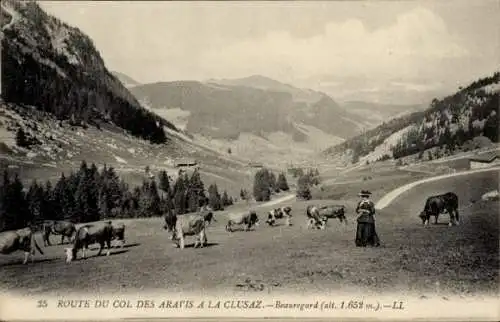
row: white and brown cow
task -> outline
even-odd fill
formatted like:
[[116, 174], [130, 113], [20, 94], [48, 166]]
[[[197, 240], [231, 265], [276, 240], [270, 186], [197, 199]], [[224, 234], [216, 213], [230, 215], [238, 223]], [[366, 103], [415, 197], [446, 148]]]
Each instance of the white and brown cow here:
[[307, 228], [325, 229], [327, 220], [329, 220], [325, 217], [321, 217], [320, 215], [319, 208], [318, 206], [309, 205], [306, 209], [307, 224]]
[[83, 226], [78, 229], [74, 240], [72, 248], [65, 248], [66, 262], [69, 263], [74, 259], [75, 261], [78, 250], [82, 249], [82, 258], [85, 259], [85, 250], [88, 250], [88, 246], [96, 243], [100, 245], [99, 251], [97, 255], [98, 257], [100, 255], [105, 245], [107, 246], [107, 251], [106, 255], [109, 256], [110, 254], [111, 242], [113, 238], [113, 227], [111, 221], [110, 222], [91, 224], [87, 224]]
[[33, 263], [34, 261], [35, 248], [39, 253], [43, 255], [43, 252], [35, 240], [33, 230], [29, 227], [17, 230], [5, 231], [0, 233], [0, 253], [7, 255], [19, 250], [25, 253], [23, 264], [26, 264], [30, 255]]
[[259, 219], [255, 211], [251, 210], [251, 211], [243, 213], [237, 213], [239, 214], [232, 213], [228, 214], [228, 222], [226, 226], [226, 231], [231, 232], [233, 231], [232, 226], [236, 225], [240, 226], [241, 225], [246, 225], [245, 230], [245, 231], [249, 231], [253, 226], [259, 226]]
[[286, 220], [286, 224], [287, 226], [291, 226], [291, 216], [292, 218], [291, 211], [291, 207], [287, 206], [285, 207], [284, 207], [273, 209], [269, 211], [267, 220], [266, 221], [270, 226], [274, 225], [277, 219], [280, 219], [285, 218]]
[[170, 214], [170, 215], [165, 216], [165, 223], [164, 228], [172, 234], [170, 238], [171, 240], [175, 241], [177, 247], [181, 249], [185, 249], [185, 236], [195, 236], [196, 238], [194, 248], [199, 246], [202, 248], [207, 244], [206, 227], [208, 223], [204, 216], [197, 214], [174, 215]]

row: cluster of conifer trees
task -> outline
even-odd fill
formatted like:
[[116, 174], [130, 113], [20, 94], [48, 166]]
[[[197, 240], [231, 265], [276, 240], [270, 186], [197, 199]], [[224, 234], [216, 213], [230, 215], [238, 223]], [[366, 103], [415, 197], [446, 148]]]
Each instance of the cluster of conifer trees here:
[[44, 183], [33, 180], [29, 187], [25, 188], [17, 173], [10, 173], [5, 169], [0, 180], [0, 231], [23, 228], [32, 223], [37, 223], [43, 220], [69, 220], [76, 223], [95, 221], [107, 218], [127, 218], [160, 216], [167, 212], [172, 211], [178, 214], [197, 211], [199, 207], [208, 203], [214, 210], [222, 210], [233, 203], [233, 199], [225, 191], [220, 195], [216, 184], [210, 185], [207, 192], [197, 169], [189, 176], [186, 172], [180, 173], [175, 182], [170, 179], [166, 171], [161, 171], [158, 176], [158, 184], [155, 177], [144, 179], [142, 185], [132, 188], [120, 178], [112, 167], [104, 166], [100, 171], [93, 162], [89, 167], [84, 160], [77, 171], [72, 171], [69, 175], [62, 173], [55, 185], [49, 181]]
[[319, 185], [320, 181], [319, 173], [318, 169], [310, 169], [305, 173], [301, 168], [299, 177], [297, 181], [297, 188], [296, 195], [298, 199], [310, 200], [312, 197], [310, 188], [313, 186]]
[[256, 201], [269, 201], [273, 192], [288, 191], [289, 187], [284, 173], [279, 173], [277, 180], [274, 173], [267, 169], [263, 168], [256, 173], [254, 177], [253, 194]]

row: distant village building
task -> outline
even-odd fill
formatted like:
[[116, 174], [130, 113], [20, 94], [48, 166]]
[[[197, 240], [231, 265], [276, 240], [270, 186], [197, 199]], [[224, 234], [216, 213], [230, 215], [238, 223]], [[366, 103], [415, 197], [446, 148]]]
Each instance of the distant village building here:
[[174, 166], [177, 168], [188, 168], [198, 166], [198, 162], [196, 160], [192, 159], [180, 159], [175, 161]]
[[500, 160], [498, 151], [493, 151], [481, 155], [477, 155], [473, 157], [469, 158], [469, 168], [472, 169], [477, 169], [493, 167], [493, 166], [500, 165]]
[[263, 164], [261, 163], [256, 162], [253, 162], [249, 163], [249, 166], [253, 168], [263, 168]]

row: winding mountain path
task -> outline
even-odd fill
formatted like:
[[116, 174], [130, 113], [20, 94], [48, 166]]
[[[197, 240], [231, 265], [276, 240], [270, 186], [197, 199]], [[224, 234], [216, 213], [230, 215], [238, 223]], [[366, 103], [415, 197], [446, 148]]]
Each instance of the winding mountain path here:
[[[438, 176], [424, 179], [420, 180], [404, 185], [393, 190], [380, 199], [376, 204], [375, 207], [380, 210], [385, 208], [401, 195], [411, 189], [424, 183], [439, 181], [444, 179], [457, 177], [464, 176], [469, 176], [477, 173], [492, 172], [496, 172], [500, 171], [500, 167], [493, 167], [495, 168], [481, 169], [455, 173]], [[454, 187], [450, 187], [451, 190]]]

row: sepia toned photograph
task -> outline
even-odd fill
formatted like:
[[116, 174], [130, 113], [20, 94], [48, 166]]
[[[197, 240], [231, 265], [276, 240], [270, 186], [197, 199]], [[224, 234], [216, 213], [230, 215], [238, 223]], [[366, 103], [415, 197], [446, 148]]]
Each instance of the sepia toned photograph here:
[[0, 319], [24, 319], [140, 317], [255, 317], [433, 318], [499, 320], [499, 202], [500, 8], [498, 0], [404, 1], [38, 1], [1, 0], [0, 202]]

